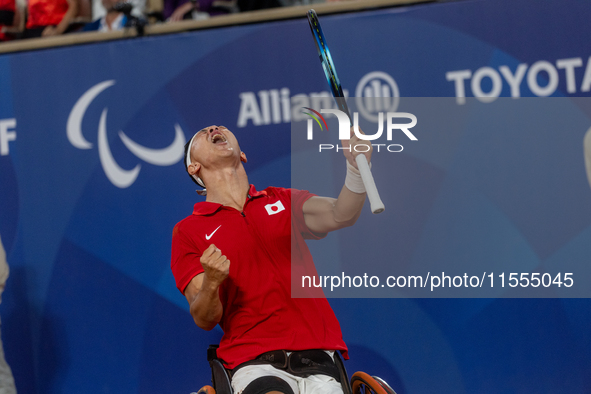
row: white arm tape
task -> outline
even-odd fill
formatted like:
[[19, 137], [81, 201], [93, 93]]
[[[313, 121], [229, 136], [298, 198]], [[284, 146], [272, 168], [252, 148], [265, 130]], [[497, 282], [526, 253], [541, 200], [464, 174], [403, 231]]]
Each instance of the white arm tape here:
[[[367, 193], [361, 177], [359, 170], [354, 167], [348, 160], [346, 160], [347, 170], [345, 181], [345, 186], [351, 191], [355, 193], [361, 194], [362, 193]], [[370, 168], [371, 170], [371, 163], [369, 163]]]

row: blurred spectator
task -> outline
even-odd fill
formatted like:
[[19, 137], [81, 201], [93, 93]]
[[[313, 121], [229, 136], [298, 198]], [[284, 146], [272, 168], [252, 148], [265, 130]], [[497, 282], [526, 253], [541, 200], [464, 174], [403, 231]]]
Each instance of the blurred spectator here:
[[283, 6], [292, 6], [305, 5], [309, 5], [328, 2], [333, 2], [344, 1], [342, 0], [278, 0], [281, 4]]
[[[126, 1], [132, 4], [133, 8], [131, 14], [136, 17], [143, 17], [146, 12], [146, 8], [147, 0], [119, 0], [122, 1]], [[92, 20], [96, 20], [106, 16], [109, 6], [105, 6], [102, 1], [94, 0], [92, 7]]]
[[7, 26], [12, 26], [14, 21], [15, 11], [16, 7], [15, 0], [0, 0], [0, 24]]
[[[1, 338], [0, 335], [0, 394], [16, 394], [16, 390], [12, 373], [10, 368], [5, 359]], [[0, 304], [1, 302], [1, 296], [5, 286], [5, 284], [9, 274], [9, 269], [7, 264], [5, 251], [3, 247], [1, 239], [0, 240]], [[0, 333], [1, 331], [1, 321], [0, 323]]]
[[241, 12], [245, 11], [249, 11], [258, 10], [269, 8], [281, 7], [282, 5], [279, 0], [238, 0], [238, 7]]
[[203, 19], [212, 16], [227, 14], [236, 11], [236, 1], [222, 0], [164, 0], [163, 14], [165, 19], [173, 22], [185, 19]]
[[17, 24], [16, 11], [16, 7], [15, 0], [0, 0], [0, 41], [4, 41], [10, 39], [5, 33], [5, 29], [12, 27]]
[[12, 26], [14, 21], [15, 11], [15, 0], [0, 0], [0, 41], [6, 40], [7, 38], [4, 33], [4, 26]]
[[83, 26], [92, 21], [93, 21], [92, 14], [92, 2], [94, 1], [88, 0], [77, 0], [78, 10], [77, 14], [73, 21], [70, 25], [70, 27], [66, 32], [81, 30]]
[[[128, 17], [121, 10], [121, 8], [116, 7], [120, 0], [102, 0], [102, 5], [107, 11], [105, 15], [97, 19], [91, 23], [86, 24], [82, 30], [85, 31], [99, 31], [104, 32], [122, 30], [126, 25], [128, 21]], [[136, 17], [130, 16], [131, 19]]]
[[74, 19], [78, 12], [78, 4], [77, 0], [29, 0], [28, 7], [28, 16], [26, 28], [22, 38], [44, 37], [62, 34], [66, 32], [70, 24]]

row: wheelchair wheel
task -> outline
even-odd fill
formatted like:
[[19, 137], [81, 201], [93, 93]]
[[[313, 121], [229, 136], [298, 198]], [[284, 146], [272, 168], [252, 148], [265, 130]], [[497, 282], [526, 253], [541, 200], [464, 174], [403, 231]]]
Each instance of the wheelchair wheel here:
[[354, 373], [351, 379], [351, 386], [353, 394], [396, 394], [394, 390], [382, 379], [378, 377], [373, 377], [364, 372], [359, 371], [359, 372]]
[[396, 394], [396, 392], [388, 385], [386, 381], [377, 376], [373, 376], [373, 377], [382, 387], [388, 394]]

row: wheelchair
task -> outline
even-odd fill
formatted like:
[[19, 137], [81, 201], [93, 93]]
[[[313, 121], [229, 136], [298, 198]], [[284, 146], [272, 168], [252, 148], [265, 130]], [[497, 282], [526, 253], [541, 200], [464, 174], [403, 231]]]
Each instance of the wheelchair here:
[[[359, 371], [354, 373], [349, 381], [349, 379], [344, 364], [337, 351], [335, 354], [335, 360], [341, 376], [341, 381], [348, 383], [343, 385], [344, 394], [397, 394], [383, 379], [376, 376], [371, 376], [364, 372]], [[193, 394], [233, 394], [229, 376], [221, 361], [217, 356], [216, 352], [218, 345], [210, 345], [207, 351], [207, 358], [212, 371], [212, 386], [207, 385], [201, 388], [198, 392]]]

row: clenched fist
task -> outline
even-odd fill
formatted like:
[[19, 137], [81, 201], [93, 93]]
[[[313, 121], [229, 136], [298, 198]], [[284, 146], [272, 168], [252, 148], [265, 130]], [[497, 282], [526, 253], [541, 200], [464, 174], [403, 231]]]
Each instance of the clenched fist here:
[[228, 277], [229, 273], [230, 260], [224, 255], [221, 252], [213, 243], [203, 253], [200, 259], [201, 264], [209, 281], [218, 286]]

